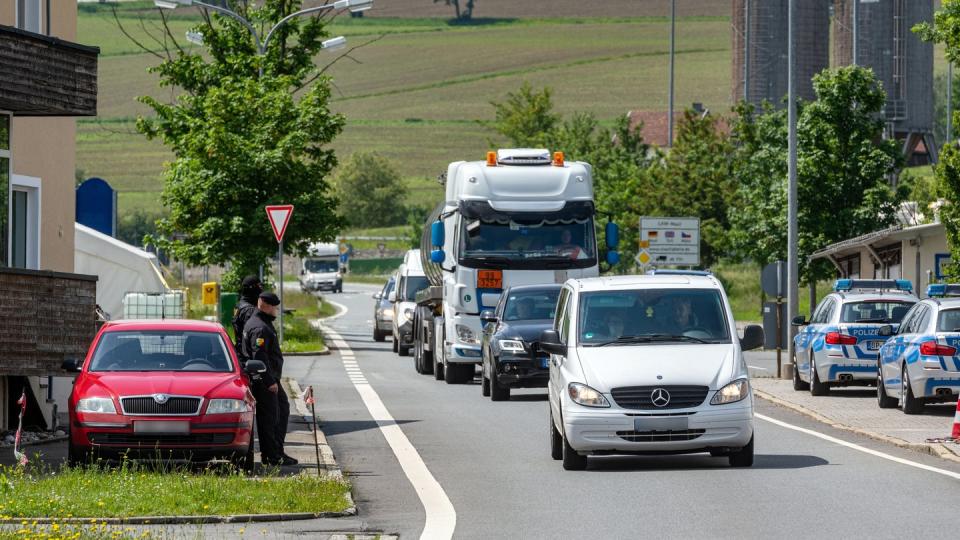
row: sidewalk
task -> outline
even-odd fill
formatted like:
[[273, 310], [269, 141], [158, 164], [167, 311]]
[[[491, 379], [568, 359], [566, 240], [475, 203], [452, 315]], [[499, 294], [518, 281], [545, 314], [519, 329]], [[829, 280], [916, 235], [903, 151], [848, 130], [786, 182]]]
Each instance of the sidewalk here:
[[751, 384], [757, 397], [795, 411], [832, 426], [902, 447], [960, 462], [960, 444], [949, 442], [927, 442], [931, 439], [943, 439], [951, 435], [956, 404], [929, 405], [922, 415], [907, 415], [898, 409], [880, 409], [877, 404], [876, 389], [871, 387], [831, 388], [829, 396], [814, 397], [807, 391], [794, 391], [792, 381], [769, 378], [752, 378]]

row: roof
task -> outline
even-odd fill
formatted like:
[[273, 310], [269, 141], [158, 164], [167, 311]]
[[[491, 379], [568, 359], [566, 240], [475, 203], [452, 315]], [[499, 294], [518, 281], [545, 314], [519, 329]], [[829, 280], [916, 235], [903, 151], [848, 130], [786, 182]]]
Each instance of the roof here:
[[588, 292], [613, 289], [622, 290], [656, 288], [682, 288], [686, 287], [697, 288], [721, 288], [719, 282], [712, 276], [678, 275], [632, 275], [628, 276], [618, 276], [587, 278], [572, 280], [582, 292]]
[[104, 323], [104, 331], [162, 330], [175, 330], [209, 332], [221, 332], [222, 326], [218, 323], [201, 320], [175, 319], [129, 319], [127, 320], [114, 320]]
[[856, 251], [867, 246], [871, 246], [884, 241], [895, 241], [944, 233], [941, 222], [907, 227], [900, 225], [869, 233], [826, 246], [810, 255], [809, 259], [812, 260], [840, 255], [847, 252]]
[[[628, 111], [629, 129], [634, 130], [640, 127], [644, 142], [661, 147], [671, 146], [668, 140], [669, 131], [667, 111]], [[719, 131], [728, 135], [731, 130], [729, 124], [723, 117], [719, 117], [716, 124]], [[674, 137], [677, 133], [677, 127], [684, 118], [685, 111], [681, 110], [674, 111]]]

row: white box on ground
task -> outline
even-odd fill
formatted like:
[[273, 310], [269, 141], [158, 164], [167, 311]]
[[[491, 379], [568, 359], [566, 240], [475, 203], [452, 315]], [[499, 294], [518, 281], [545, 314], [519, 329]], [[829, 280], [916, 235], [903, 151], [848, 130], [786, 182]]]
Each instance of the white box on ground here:
[[651, 259], [650, 264], [657, 266], [662, 265], [696, 266], [700, 265], [700, 220], [696, 217], [640, 217], [640, 241], [645, 241], [649, 243], [647, 250]]

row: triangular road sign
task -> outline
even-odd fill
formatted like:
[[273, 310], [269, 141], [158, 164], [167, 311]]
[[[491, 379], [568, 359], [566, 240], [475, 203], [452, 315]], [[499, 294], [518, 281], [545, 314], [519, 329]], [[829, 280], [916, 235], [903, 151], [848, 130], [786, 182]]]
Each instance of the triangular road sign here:
[[282, 241], [285, 232], [294, 209], [294, 205], [268, 205], [265, 208], [269, 220], [278, 243]]

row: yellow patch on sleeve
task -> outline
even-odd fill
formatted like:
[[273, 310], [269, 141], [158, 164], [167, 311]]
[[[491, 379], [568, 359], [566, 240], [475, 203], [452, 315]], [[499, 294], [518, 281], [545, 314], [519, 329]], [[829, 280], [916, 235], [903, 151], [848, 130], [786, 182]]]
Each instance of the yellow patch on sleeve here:
[[262, 347], [264, 345], [265, 341], [263, 338], [257, 338], [256, 341], [256, 343], [258, 347]]

